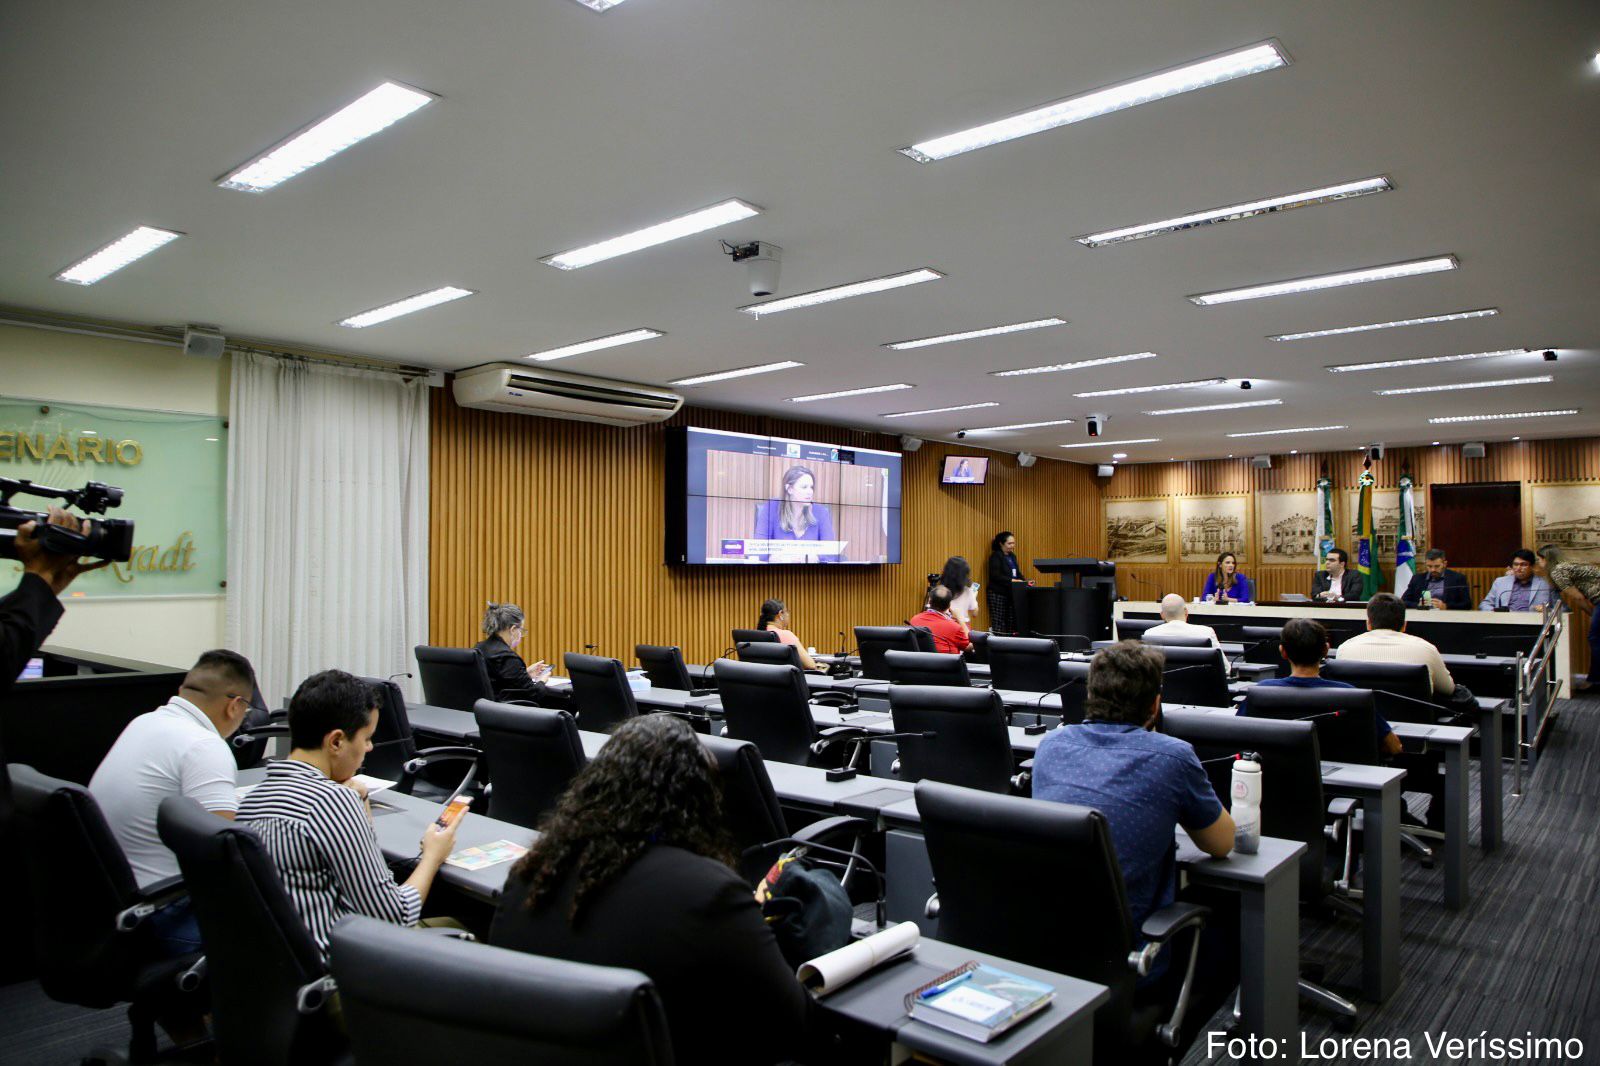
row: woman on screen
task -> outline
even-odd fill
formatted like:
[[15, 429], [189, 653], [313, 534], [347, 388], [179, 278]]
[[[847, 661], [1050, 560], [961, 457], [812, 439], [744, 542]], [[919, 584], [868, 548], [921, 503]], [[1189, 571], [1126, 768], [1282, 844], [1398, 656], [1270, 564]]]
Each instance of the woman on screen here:
[[1203, 589], [1202, 601], [1221, 603], [1235, 602], [1248, 603], [1253, 601], [1251, 582], [1245, 575], [1238, 573], [1236, 556], [1230, 552], [1224, 552], [1218, 556], [1216, 568], [1208, 577]]
[[[829, 541], [835, 540], [832, 516], [827, 506], [814, 502], [816, 476], [810, 468], [798, 465], [788, 468], [783, 477], [778, 499], [769, 500], [757, 507], [753, 538], [760, 540]], [[840, 556], [797, 552], [759, 556], [767, 561], [804, 561], [839, 562]]]
[[775, 599], [766, 599], [761, 606], [757, 629], [773, 632], [778, 638], [779, 642], [796, 648], [804, 669], [811, 671], [822, 671], [822, 667], [815, 661], [796, 635], [789, 628], [791, 622], [789, 613], [783, 601]]

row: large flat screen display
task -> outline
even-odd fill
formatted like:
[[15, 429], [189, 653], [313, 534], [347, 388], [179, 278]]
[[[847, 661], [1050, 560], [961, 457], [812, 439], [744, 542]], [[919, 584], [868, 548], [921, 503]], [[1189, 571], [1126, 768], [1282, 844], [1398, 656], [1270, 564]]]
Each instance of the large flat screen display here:
[[901, 457], [899, 453], [690, 427], [669, 432], [667, 561], [674, 563], [733, 565], [807, 564], [878, 564], [900, 562]]

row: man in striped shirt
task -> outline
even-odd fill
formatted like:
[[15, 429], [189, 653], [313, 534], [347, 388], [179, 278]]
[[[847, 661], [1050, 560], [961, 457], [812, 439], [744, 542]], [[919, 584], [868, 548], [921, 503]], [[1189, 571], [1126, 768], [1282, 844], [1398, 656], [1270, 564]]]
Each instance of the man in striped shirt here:
[[420, 860], [406, 882], [396, 883], [378, 845], [365, 792], [350, 780], [360, 769], [378, 721], [377, 696], [371, 687], [344, 671], [330, 670], [311, 676], [300, 685], [289, 704], [290, 756], [269, 766], [265, 780], [248, 793], [238, 809], [237, 822], [250, 826], [274, 861], [289, 896], [319, 947], [326, 954], [332, 928], [346, 915], [360, 914], [404, 925], [417, 925], [423, 902], [440, 867], [453, 849], [458, 820], [446, 829], [430, 823], [422, 839]]

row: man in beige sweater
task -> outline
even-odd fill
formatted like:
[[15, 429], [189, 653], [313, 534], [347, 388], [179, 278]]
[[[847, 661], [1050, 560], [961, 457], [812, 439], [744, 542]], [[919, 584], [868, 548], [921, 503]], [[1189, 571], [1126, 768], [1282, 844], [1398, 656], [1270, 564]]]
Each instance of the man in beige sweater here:
[[1420, 664], [1428, 667], [1434, 697], [1447, 697], [1454, 693], [1456, 686], [1437, 648], [1428, 641], [1404, 632], [1406, 609], [1399, 597], [1389, 593], [1380, 593], [1373, 596], [1367, 606], [1368, 630], [1346, 640], [1338, 648], [1339, 661], [1354, 661]]

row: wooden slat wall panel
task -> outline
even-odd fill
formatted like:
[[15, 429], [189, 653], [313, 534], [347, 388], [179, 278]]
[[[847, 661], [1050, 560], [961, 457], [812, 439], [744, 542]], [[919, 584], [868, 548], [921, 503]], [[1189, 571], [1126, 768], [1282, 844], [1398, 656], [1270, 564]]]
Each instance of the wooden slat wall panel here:
[[[1236, 492], [1313, 489], [1324, 462], [1336, 485], [1336, 516], [1344, 529], [1349, 525], [1343, 502], [1345, 491], [1355, 488], [1362, 469], [1362, 454], [1354, 450], [1274, 456], [1272, 469], [1257, 470], [1244, 458], [1121, 466], [1102, 492], [1105, 498], [1226, 494]], [[1389, 449], [1373, 469], [1378, 487], [1394, 488], [1408, 463], [1420, 494], [1433, 484], [1497, 482], [1548, 483], [1600, 480], [1600, 438], [1588, 438], [1491, 443], [1484, 459], [1464, 459], [1459, 446]], [[1160, 592], [1180, 592], [1191, 598], [1201, 590], [1210, 565], [1119, 565], [1119, 591], [1135, 599], [1153, 598]], [[1242, 568], [1257, 583], [1257, 599], [1274, 599], [1286, 592], [1309, 592], [1312, 567], [1246, 563]], [[1477, 602], [1502, 570], [1491, 568], [1464, 568]], [[1571, 669], [1578, 675], [1588, 669], [1589, 654], [1584, 632], [1573, 632]], [[1524, 524], [1531, 528], [1531, 514], [1524, 498]]]
[[[1023, 471], [1010, 456], [931, 443], [905, 457], [902, 502], [902, 565], [858, 568], [667, 567], [663, 561], [665, 441], [661, 426], [626, 429], [458, 408], [448, 389], [438, 389], [432, 405], [430, 640], [459, 647], [476, 642], [483, 605], [489, 599], [520, 604], [529, 617], [524, 656], [559, 663], [561, 654], [590, 644], [631, 664], [634, 643], [678, 643], [689, 661], [708, 661], [727, 645], [730, 627], [754, 625], [760, 601], [772, 595], [786, 600], [801, 638], [823, 650], [837, 647], [839, 630], [858, 624], [896, 623], [920, 609], [926, 576], [952, 554], [966, 554], [980, 576], [993, 532], [1006, 527], [1018, 533], [1022, 558], [1097, 554], [1100, 496], [1089, 466], [1044, 460]], [[897, 438], [849, 429], [705, 409], [684, 410], [672, 423], [898, 451]], [[942, 488], [937, 477], [945, 454], [991, 454], [988, 485]]]

